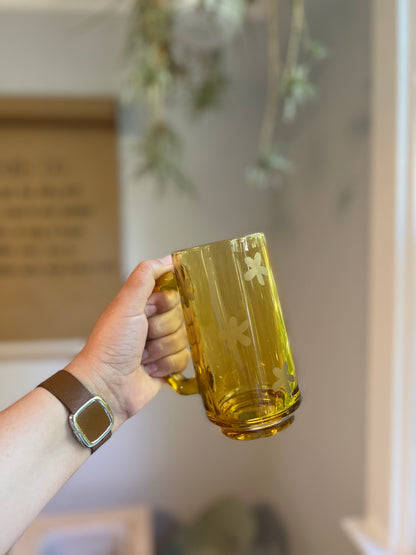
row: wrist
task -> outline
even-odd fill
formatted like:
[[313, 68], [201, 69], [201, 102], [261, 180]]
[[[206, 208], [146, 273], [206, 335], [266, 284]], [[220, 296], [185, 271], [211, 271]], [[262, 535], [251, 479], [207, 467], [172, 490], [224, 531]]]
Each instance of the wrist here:
[[65, 367], [65, 370], [70, 373], [81, 382], [84, 386], [92, 395], [96, 395], [102, 398], [109, 406], [114, 416], [114, 431], [126, 421], [128, 417], [122, 406], [120, 399], [115, 390], [114, 385], [111, 385], [114, 381], [110, 371], [103, 367], [97, 368], [95, 364], [89, 361], [82, 351]]

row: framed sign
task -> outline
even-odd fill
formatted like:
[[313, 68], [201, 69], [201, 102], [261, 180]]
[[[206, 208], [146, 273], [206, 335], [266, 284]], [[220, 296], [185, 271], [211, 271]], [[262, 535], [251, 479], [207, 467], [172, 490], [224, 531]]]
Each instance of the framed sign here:
[[120, 287], [118, 179], [114, 101], [107, 99], [16, 99], [2, 98], [0, 102], [0, 342], [33, 342], [86, 337], [100, 313]]

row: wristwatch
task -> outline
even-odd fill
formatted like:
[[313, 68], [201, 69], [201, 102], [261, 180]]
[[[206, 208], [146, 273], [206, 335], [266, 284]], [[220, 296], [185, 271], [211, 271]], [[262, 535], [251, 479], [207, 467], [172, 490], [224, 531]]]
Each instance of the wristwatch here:
[[99, 396], [91, 394], [77, 378], [70, 373], [64, 370], [60, 370], [38, 386], [47, 390], [55, 396], [58, 400], [62, 402], [69, 412], [69, 424], [77, 440], [84, 446], [91, 449], [92, 454], [96, 450], [111, 437], [111, 433], [114, 423], [114, 418], [111, 409], [103, 399]]

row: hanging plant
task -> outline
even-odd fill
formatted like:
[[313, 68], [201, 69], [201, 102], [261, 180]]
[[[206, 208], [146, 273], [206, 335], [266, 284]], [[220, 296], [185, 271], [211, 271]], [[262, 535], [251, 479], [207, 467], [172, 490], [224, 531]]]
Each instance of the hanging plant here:
[[[180, 135], [169, 120], [167, 110], [177, 101], [184, 102], [192, 114], [202, 114], [217, 107], [228, 82], [224, 61], [225, 48], [245, 25], [248, 10], [261, 0], [157, 0], [135, 0], [132, 10], [130, 28], [127, 43], [127, 88], [129, 95], [145, 106], [148, 116], [148, 128], [140, 132], [138, 175], [154, 177], [162, 192], [171, 185], [185, 191], [192, 191], [193, 186], [182, 166], [182, 143]], [[253, 186], [263, 188], [280, 186], [282, 175], [290, 171], [291, 165], [283, 154], [276, 141], [277, 128], [280, 121], [293, 122], [300, 107], [315, 96], [315, 89], [310, 79], [313, 64], [326, 57], [325, 47], [310, 38], [305, 16], [304, 0], [291, 0], [291, 25], [284, 59], [281, 52], [279, 21], [279, 0], [263, 0], [266, 13], [268, 45], [267, 56], [267, 95], [257, 155], [253, 154], [254, 162], [246, 172], [247, 181]]]

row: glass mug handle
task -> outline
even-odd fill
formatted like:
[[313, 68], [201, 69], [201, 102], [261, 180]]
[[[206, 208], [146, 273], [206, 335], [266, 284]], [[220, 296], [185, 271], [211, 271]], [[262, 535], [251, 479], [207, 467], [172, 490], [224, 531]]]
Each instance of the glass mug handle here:
[[[174, 373], [165, 378], [165, 381], [178, 393], [182, 395], [189, 395], [199, 393], [196, 377], [187, 378], [180, 373]], [[176, 279], [173, 272], [168, 272], [159, 278], [156, 282], [154, 290], [156, 292], [166, 290], [178, 290]]]

